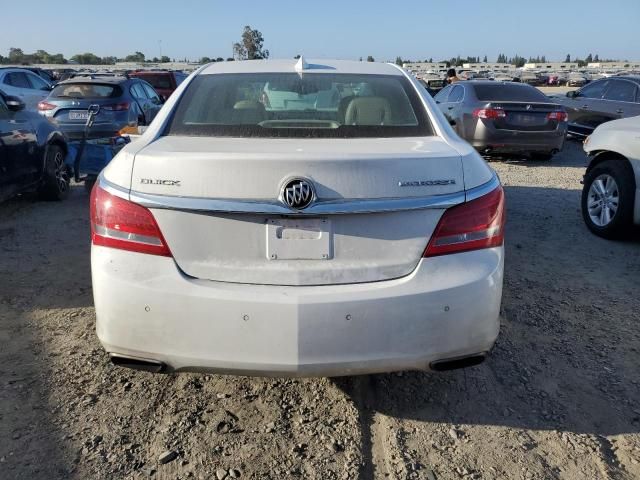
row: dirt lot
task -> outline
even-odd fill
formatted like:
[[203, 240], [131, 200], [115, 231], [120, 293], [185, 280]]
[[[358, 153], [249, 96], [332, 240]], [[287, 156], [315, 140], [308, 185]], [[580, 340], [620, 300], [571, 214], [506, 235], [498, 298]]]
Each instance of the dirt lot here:
[[[640, 295], [640, 234], [626, 242], [609, 242], [590, 235], [579, 216], [579, 191], [585, 160], [578, 143], [571, 143], [549, 164], [515, 161], [492, 163], [505, 183], [508, 202], [507, 257], [501, 335], [489, 361], [472, 369], [439, 374], [416, 372], [352, 378], [286, 380], [195, 374], [155, 375], [111, 367], [95, 336], [89, 264], [87, 196], [79, 187], [65, 204], [41, 203], [28, 195], [0, 205], [0, 475], [1, 479], [108, 478], [196, 478], [429, 479], [640, 479]], [[158, 459], [167, 450], [178, 456], [164, 465]]]

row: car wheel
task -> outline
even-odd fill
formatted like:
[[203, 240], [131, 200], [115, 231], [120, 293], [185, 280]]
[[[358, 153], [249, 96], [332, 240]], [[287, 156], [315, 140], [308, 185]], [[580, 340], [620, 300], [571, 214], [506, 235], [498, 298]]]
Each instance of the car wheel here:
[[631, 224], [633, 211], [634, 189], [633, 173], [628, 165], [620, 160], [608, 160], [599, 164], [589, 171], [585, 177], [581, 205], [583, 218], [588, 228], [595, 234], [604, 238], [618, 238], [622, 236]]
[[62, 200], [68, 196], [70, 189], [70, 179], [69, 170], [65, 162], [65, 154], [61, 147], [54, 145], [49, 145], [46, 150], [45, 157], [42, 184], [39, 191], [41, 197], [47, 200]]

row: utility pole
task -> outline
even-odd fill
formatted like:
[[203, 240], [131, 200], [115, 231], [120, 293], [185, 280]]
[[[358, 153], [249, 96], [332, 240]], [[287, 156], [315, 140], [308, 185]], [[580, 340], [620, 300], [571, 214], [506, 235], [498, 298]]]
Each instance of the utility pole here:
[[158, 40], [159, 46], [160, 55], [160, 59], [162, 59], [162, 40]]

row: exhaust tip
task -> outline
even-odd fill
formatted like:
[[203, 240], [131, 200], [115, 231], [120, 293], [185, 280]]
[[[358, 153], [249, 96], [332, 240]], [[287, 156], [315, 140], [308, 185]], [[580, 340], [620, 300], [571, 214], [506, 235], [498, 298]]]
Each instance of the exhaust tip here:
[[451, 359], [438, 360], [430, 363], [430, 369], [436, 371], [446, 371], [470, 367], [481, 364], [486, 358], [486, 353], [481, 353], [468, 356]]
[[163, 362], [141, 359], [114, 354], [110, 354], [110, 358], [112, 363], [117, 366], [156, 373], [161, 373], [166, 370], [166, 366]]

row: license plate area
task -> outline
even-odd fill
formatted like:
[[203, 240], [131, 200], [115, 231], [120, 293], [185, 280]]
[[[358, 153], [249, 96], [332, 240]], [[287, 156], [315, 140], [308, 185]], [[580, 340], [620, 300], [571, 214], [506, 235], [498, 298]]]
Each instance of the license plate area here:
[[69, 119], [72, 120], [87, 120], [89, 117], [89, 112], [87, 111], [77, 110], [73, 110], [69, 112]]
[[546, 124], [548, 119], [543, 115], [519, 114], [512, 114], [510, 121], [510, 123], [517, 125], [530, 126], [541, 126]]
[[272, 260], [327, 260], [333, 258], [333, 235], [331, 221], [327, 218], [278, 218], [276, 219], [268, 219], [266, 223], [267, 247], [267, 259]]

